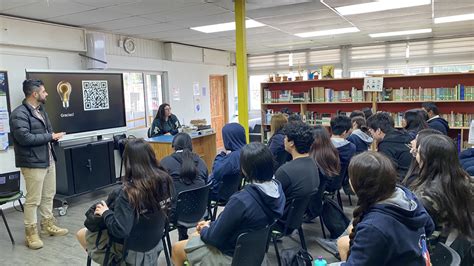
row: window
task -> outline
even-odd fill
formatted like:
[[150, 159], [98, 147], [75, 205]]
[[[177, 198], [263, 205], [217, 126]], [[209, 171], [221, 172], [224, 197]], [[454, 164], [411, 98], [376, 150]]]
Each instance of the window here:
[[146, 74], [145, 77], [146, 81], [147, 97], [147, 116], [148, 118], [147, 121], [149, 127], [152, 124], [153, 120], [157, 113], [159, 107], [163, 102], [162, 79], [160, 74]]
[[261, 88], [261, 84], [262, 82], [266, 82], [268, 79], [268, 75], [254, 75], [249, 77], [249, 110], [260, 110], [261, 108], [261, 91], [260, 93]]

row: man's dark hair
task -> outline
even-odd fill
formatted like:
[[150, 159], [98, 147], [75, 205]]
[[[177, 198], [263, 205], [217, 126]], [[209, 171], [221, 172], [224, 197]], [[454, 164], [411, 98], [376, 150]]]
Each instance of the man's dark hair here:
[[44, 86], [44, 83], [40, 80], [32, 80], [28, 79], [23, 82], [23, 91], [26, 97], [30, 96], [33, 92], [38, 91], [40, 86]]
[[351, 112], [350, 116], [351, 120], [353, 117], [360, 116], [365, 118], [365, 116], [364, 112], [363, 112], [359, 110], [355, 110]]
[[331, 128], [332, 134], [336, 135], [340, 135], [344, 133], [344, 131], [348, 131], [351, 129], [352, 125], [351, 120], [349, 117], [343, 115], [339, 115], [337, 116], [332, 118], [330, 122], [330, 126]]
[[302, 121], [301, 117], [298, 113], [294, 113], [290, 115], [289, 114], [288, 121], [289, 123], [296, 122], [300, 122]]
[[367, 119], [367, 126], [375, 131], [379, 129], [384, 133], [386, 133], [394, 130], [394, 121], [390, 114], [386, 112], [380, 112], [373, 115]]
[[373, 115], [372, 109], [368, 107], [366, 107], [362, 109], [363, 114], [364, 112], [365, 119], [367, 119], [371, 116]]
[[257, 142], [253, 142], [246, 145], [241, 149], [240, 154], [240, 164], [241, 170], [246, 177], [251, 181], [262, 182], [271, 181], [273, 177], [274, 171], [274, 159], [272, 154], [268, 147], [261, 143]]
[[287, 138], [288, 141], [293, 141], [297, 152], [301, 154], [308, 153], [312, 144], [314, 139], [313, 136], [313, 129], [308, 125], [303, 122], [299, 121], [295, 121], [291, 123], [288, 123], [283, 129], [283, 133]]
[[432, 111], [435, 115], [439, 115], [439, 110], [435, 103], [433, 102], [425, 102], [423, 103], [422, 104], [422, 108], [424, 108], [427, 112]]

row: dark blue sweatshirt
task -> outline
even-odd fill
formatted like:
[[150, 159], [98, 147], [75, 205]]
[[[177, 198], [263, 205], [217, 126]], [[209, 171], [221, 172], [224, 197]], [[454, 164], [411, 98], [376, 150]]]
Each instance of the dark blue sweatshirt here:
[[411, 142], [412, 138], [408, 133], [394, 129], [393, 131], [387, 132], [383, 140], [378, 143], [378, 151], [383, 153], [391, 159], [395, 166], [400, 180], [404, 178], [407, 172], [413, 158], [407, 145]]
[[333, 192], [341, 188], [342, 182], [347, 176], [347, 171], [349, 163], [351, 159], [356, 153], [356, 146], [352, 143], [344, 139], [338, 138], [331, 138], [331, 141], [338, 151], [339, 152], [340, 164], [341, 166], [339, 175], [329, 180], [326, 187], [326, 191]]
[[474, 176], [474, 148], [470, 148], [461, 152], [459, 156], [461, 164], [461, 165], [465, 171], [466, 170], [470, 176]]
[[401, 265], [405, 266], [426, 265], [422, 255], [423, 251], [421, 247], [424, 239], [430, 236], [434, 229], [434, 224], [431, 218], [413, 193], [403, 187], [398, 187], [392, 197], [376, 204], [365, 213], [361, 222], [356, 225], [356, 233], [347, 262], [341, 265], [391, 265], [396, 266]]
[[435, 129], [439, 131], [445, 135], [447, 135], [449, 128], [448, 122], [444, 119], [440, 117], [436, 117], [436, 118], [429, 119], [427, 122], [429, 127], [433, 129]]
[[276, 170], [282, 165], [289, 161], [291, 161], [292, 157], [285, 149], [284, 145], [284, 141], [285, 135], [280, 131], [278, 131], [271, 137], [268, 143], [268, 147], [272, 153], [276, 162], [275, 170]]
[[373, 140], [374, 139], [360, 129], [357, 129], [353, 131], [349, 137], [347, 137], [347, 140], [354, 144], [356, 147], [356, 153], [360, 153], [368, 150], [369, 146], [372, 144]]
[[209, 177], [209, 183], [211, 183], [211, 198], [215, 198], [218, 193], [221, 181], [227, 177], [231, 178], [236, 176], [240, 174], [240, 149], [246, 145], [246, 141], [245, 130], [240, 124], [236, 123], [229, 123], [223, 127], [222, 131], [222, 135], [225, 149], [231, 153], [222, 152], [216, 156], [214, 161], [211, 175]]
[[223, 211], [214, 222], [211, 222], [210, 226], [202, 229], [200, 234], [202, 241], [209, 245], [214, 246], [226, 255], [233, 256], [234, 251], [237, 238], [241, 233], [258, 230], [263, 228], [282, 216], [285, 204], [285, 196], [278, 181], [274, 180], [263, 184], [251, 184], [244, 187], [244, 189], [231, 196]]

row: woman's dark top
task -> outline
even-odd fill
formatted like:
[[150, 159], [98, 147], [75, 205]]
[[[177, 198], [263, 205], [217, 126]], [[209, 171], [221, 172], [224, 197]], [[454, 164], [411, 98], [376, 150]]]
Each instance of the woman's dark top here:
[[150, 129], [150, 137], [153, 137], [163, 135], [169, 133], [172, 135], [174, 135], [178, 133], [178, 128], [181, 126], [179, 121], [177, 117], [173, 114], [171, 114], [167, 121], [162, 121], [158, 118], [155, 118]]
[[279, 168], [282, 165], [289, 161], [291, 161], [292, 157], [285, 149], [284, 145], [284, 141], [285, 135], [279, 130], [271, 137], [268, 143], [268, 147], [272, 153], [275, 160], [276, 161], [275, 170]]

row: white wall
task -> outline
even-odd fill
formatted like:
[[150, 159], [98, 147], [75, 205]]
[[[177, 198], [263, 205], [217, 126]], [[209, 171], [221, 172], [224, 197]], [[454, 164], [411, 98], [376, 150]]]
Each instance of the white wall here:
[[[130, 54], [123, 51], [118, 42], [123, 36], [106, 33], [106, 42], [108, 70], [117, 70], [129, 72], [168, 72], [168, 88], [179, 87], [181, 93], [180, 101], [173, 101], [170, 95], [173, 111], [180, 119], [188, 124], [191, 119], [204, 118], [210, 123], [209, 75], [227, 75], [228, 80], [229, 110], [230, 118], [234, 112], [234, 89], [236, 82], [235, 77], [235, 67], [200, 63], [175, 62], [164, 60], [163, 43], [151, 40], [136, 39], [136, 53]], [[12, 109], [19, 105], [24, 97], [21, 85], [25, 77], [25, 69], [48, 69], [65, 71], [70, 70], [84, 70], [85, 60], [78, 53], [76, 48], [72, 48], [68, 51], [68, 47], [62, 47], [62, 50], [58, 50], [11, 45], [0, 38], [0, 69], [8, 71], [10, 98]], [[13, 148], [11, 147], [6, 151], [0, 151], [0, 172], [8, 172], [18, 170], [15, 166]], [[206, 96], [201, 96], [202, 111], [198, 114], [193, 111], [193, 82], [198, 82], [201, 89], [206, 86]], [[44, 29], [45, 23], [37, 23], [42, 25], [37, 29]], [[21, 183], [24, 191], [24, 181], [22, 177]], [[141, 134], [134, 132], [135, 135]]]

